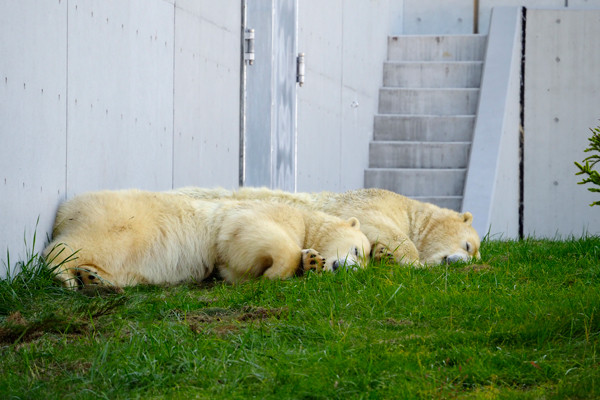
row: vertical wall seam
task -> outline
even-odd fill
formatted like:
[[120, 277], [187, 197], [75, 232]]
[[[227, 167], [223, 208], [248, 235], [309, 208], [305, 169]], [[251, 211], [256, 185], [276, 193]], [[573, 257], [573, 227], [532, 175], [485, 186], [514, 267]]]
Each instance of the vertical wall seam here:
[[246, 14], [246, 0], [241, 0], [241, 18], [240, 41], [240, 82], [239, 127], [239, 133], [238, 174], [238, 186], [243, 187], [245, 183], [245, 144], [246, 122], [246, 101], [245, 97], [246, 85], [246, 66], [244, 56], [245, 50], [245, 40], [244, 38], [247, 21]]
[[520, 73], [521, 77], [520, 92], [520, 98], [519, 149], [519, 207], [518, 211], [519, 227], [518, 235], [520, 240], [524, 238], [524, 137], [525, 133], [524, 129], [525, 115], [525, 74], [526, 52], [526, 27], [527, 11], [526, 7], [522, 7], [521, 41], [521, 69]]
[[176, 5], [174, 2], [173, 7], [173, 49], [172, 58], [173, 56], [172, 65], [172, 150], [171, 169], [172, 167], [171, 176], [171, 188], [174, 189], [175, 187], [175, 141], [176, 135], [175, 126], [175, 117], [176, 95], [176, 89], [175, 91], [176, 83], [176, 12]]
[[273, 189], [278, 188], [275, 185], [277, 181], [277, 155], [278, 149], [274, 146], [278, 146], [276, 124], [277, 120], [276, 116], [278, 111], [276, 102], [277, 78], [277, 72], [274, 67], [275, 65], [276, 50], [275, 49], [277, 29], [279, 23], [278, 14], [276, 11], [275, 0], [270, 1], [271, 10], [270, 41], [270, 60], [269, 60], [271, 67], [269, 80], [270, 84], [270, 104], [269, 127], [269, 146], [270, 150], [269, 159], [269, 188]]
[[344, 25], [344, 20], [345, 10], [342, 2], [341, 17], [341, 44], [340, 48], [341, 54], [340, 88], [339, 100], [340, 108], [340, 118], [338, 134], [339, 142], [339, 154], [338, 169], [340, 172], [338, 176], [338, 187], [337, 191], [341, 191], [343, 180], [343, 156], [344, 158], [342, 142], [343, 144], [344, 116], [344, 96], [343, 96], [345, 64], [345, 40], [344, 36], [345, 32]]
[[64, 176], [64, 189], [63, 198], [66, 199], [68, 194], [68, 147], [69, 125], [69, 0], [66, 0], [66, 35], [65, 40], [66, 44], [65, 59], [65, 150], [64, 169], [65, 167]]
[[[299, 84], [297, 83], [294, 87], [294, 94], [293, 125], [293, 149], [294, 147], [293, 156], [293, 178], [294, 180], [293, 191], [297, 193], [298, 183], [298, 107]], [[294, 19], [294, 38], [295, 46], [294, 57], [296, 61], [296, 71], [295, 69], [296, 81], [298, 78], [298, 57], [300, 52], [299, 45], [299, 31], [298, 27], [299, 19], [299, 1], [295, 0], [294, 9], [295, 16]]]

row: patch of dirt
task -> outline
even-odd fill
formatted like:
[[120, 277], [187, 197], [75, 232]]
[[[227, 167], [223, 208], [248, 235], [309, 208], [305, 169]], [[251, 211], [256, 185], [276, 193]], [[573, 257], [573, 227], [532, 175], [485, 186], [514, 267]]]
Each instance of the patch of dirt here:
[[252, 307], [245, 307], [241, 310], [245, 312], [236, 318], [239, 321], [263, 320], [272, 317], [279, 319], [283, 313], [287, 314], [288, 310], [287, 307], [278, 308], [270, 309], [259, 307], [254, 308]]
[[387, 325], [396, 326], [409, 326], [413, 325], [413, 322], [409, 320], [401, 319], [403, 320], [397, 320], [393, 318], [388, 318], [383, 322]]
[[104, 297], [116, 294], [123, 294], [124, 290], [121, 287], [104, 285], [83, 285], [78, 291], [85, 296], [90, 297]]
[[24, 325], [28, 322], [24, 318], [19, 311], [16, 312], [8, 316], [6, 320], [7, 323], [17, 325]]
[[39, 338], [46, 333], [73, 334], [83, 334], [87, 333], [88, 329], [87, 323], [83, 323], [63, 318], [52, 314], [38, 321], [29, 322], [17, 311], [7, 317], [4, 323], [0, 327], [0, 343], [5, 344], [14, 344], [20, 342], [30, 342]]
[[198, 313], [194, 314], [187, 313], [186, 318], [186, 322], [194, 333], [203, 333], [214, 334], [221, 336], [237, 331], [246, 324], [255, 321], [262, 321], [273, 317], [277, 319], [288, 313], [288, 307], [274, 308], [269, 308], [246, 306], [239, 309], [213, 308], [202, 309]]
[[493, 267], [487, 264], [476, 264], [472, 265], [469, 265], [465, 267], [460, 270], [462, 272], [479, 272], [491, 270], [493, 269]]

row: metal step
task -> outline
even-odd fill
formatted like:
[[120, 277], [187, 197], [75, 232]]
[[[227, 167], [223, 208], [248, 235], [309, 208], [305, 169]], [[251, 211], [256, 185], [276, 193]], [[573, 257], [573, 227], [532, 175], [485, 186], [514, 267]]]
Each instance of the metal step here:
[[472, 140], [475, 119], [475, 115], [461, 115], [443, 116], [421, 115], [402, 115], [388, 114], [386, 115], [376, 115], [374, 121], [374, 140], [396, 140], [419, 141], [456, 141], [463, 142]]
[[388, 60], [393, 61], [480, 61], [484, 59], [485, 50], [487, 41], [487, 35], [420, 35], [416, 36], [410, 35], [404, 35], [402, 36], [392, 36], [388, 38]]
[[410, 142], [388, 141], [375, 141], [370, 143], [369, 154], [369, 167], [374, 168], [467, 168], [468, 162], [470, 147], [470, 142]]
[[445, 115], [472, 115], [476, 113], [479, 95], [479, 88], [428, 89], [381, 88], [379, 92], [379, 114], [414, 114]]
[[402, 169], [380, 168], [369, 168], [365, 170], [364, 182], [366, 188], [381, 188], [396, 192], [406, 196], [423, 196], [427, 197], [450, 196], [462, 196], [466, 172], [465, 168], [457, 169]]
[[481, 80], [483, 62], [479, 61], [443, 62], [388, 62], [384, 63], [383, 78], [383, 87], [420, 88], [479, 88]]

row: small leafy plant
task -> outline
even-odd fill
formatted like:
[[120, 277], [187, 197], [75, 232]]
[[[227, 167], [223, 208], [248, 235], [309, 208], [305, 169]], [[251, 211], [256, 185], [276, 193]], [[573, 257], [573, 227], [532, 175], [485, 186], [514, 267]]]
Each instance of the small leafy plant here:
[[[577, 162], [575, 164], [579, 170], [575, 175], [587, 175], [587, 177], [577, 184], [584, 184], [591, 183], [599, 187], [592, 187], [588, 187], [588, 190], [592, 192], [600, 192], [600, 175], [598, 171], [593, 169], [596, 163], [600, 162], [600, 126], [595, 128], [590, 128], [592, 135], [589, 139], [590, 145], [587, 149], [583, 150], [586, 152], [596, 152], [583, 160], [583, 165]], [[600, 201], [595, 201], [589, 206], [600, 205]]]

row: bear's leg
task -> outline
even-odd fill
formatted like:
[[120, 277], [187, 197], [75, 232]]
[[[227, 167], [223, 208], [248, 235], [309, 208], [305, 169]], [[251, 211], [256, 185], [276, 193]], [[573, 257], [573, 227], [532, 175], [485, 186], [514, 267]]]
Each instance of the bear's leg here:
[[84, 286], [90, 285], [94, 285], [113, 286], [113, 277], [109, 274], [97, 267], [93, 265], [80, 265], [74, 269], [73, 273], [78, 284]]
[[395, 257], [393, 252], [389, 250], [387, 246], [381, 243], [376, 243], [373, 247], [371, 253], [371, 258], [376, 261], [388, 261], [395, 262]]
[[289, 253], [285, 254], [281, 253], [272, 255], [273, 263], [270, 267], [265, 270], [263, 276], [269, 279], [286, 279], [295, 275], [297, 270], [300, 268], [301, 260], [301, 251], [299, 248], [293, 253]]
[[410, 264], [416, 266], [420, 266], [418, 251], [413, 242], [408, 239], [391, 239], [379, 238], [372, 246], [371, 256], [374, 261], [384, 261], [386, 260], [395, 262], [402, 265], [406, 265]]
[[89, 253], [81, 249], [73, 252], [72, 248], [79, 248], [84, 246], [68, 246], [61, 243], [57, 245], [53, 243], [44, 250], [44, 256], [49, 267], [56, 273], [55, 278], [65, 287], [74, 289], [86, 285], [104, 285], [109, 286], [114, 285], [113, 276], [105, 271], [105, 269], [99, 267], [92, 260], [99, 257], [91, 257]]
[[419, 260], [419, 253], [414, 243], [409, 239], [407, 235], [400, 231], [391, 224], [385, 223], [380, 220], [375, 226], [368, 223], [361, 224], [361, 229], [365, 234], [371, 243], [372, 247], [371, 256], [374, 261], [385, 260], [393, 260], [399, 264], [405, 265], [409, 264], [420, 265]]
[[286, 279], [295, 275], [296, 273], [301, 267], [303, 256], [302, 249], [290, 238], [283, 235], [276, 240], [271, 242], [272, 246], [269, 247], [268, 254], [272, 262], [271, 266], [264, 271], [264, 277], [271, 279]]

